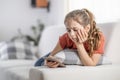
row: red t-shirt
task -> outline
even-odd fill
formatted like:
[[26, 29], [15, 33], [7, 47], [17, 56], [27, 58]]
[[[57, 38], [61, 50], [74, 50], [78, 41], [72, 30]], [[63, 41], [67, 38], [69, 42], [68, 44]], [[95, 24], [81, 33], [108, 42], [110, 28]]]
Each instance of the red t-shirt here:
[[[62, 35], [59, 39], [60, 44], [63, 49], [67, 48], [72, 49], [77, 49], [75, 43], [69, 38], [68, 33], [66, 33]], [[104, 53], [104, 49], [105, 39], [103, 34], [101, 33], [100, 45], [98, 49], [93, 52], [96, 53], [103, 54]], [[86, 51], [90, 51], [88, 49], [88, 45], [86, 41], [84, 44], [83, 42], [84, 48], [85, 46]]]

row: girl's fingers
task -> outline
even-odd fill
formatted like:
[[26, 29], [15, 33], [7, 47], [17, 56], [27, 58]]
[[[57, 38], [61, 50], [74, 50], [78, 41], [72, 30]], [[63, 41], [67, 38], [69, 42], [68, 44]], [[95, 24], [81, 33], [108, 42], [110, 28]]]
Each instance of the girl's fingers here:
[[82, 29], [78, 30], [78, 36], [77, 37], [79, 38], [80, 42], [83, 42], [87, 40], [88, 35], [86, 31], [84, 30], [80, 30]]
[[79, 35], [77, 35], [78, 40], [76, 41], [79, 42], [81, 43], [81, 39]]
[[83, 31], [84, 35], [83, 38], [84, 40], [82, 41], [86, 41], [88, 36], [88, 34], [85, 30]]
[[86, 39], [88, 37], [88, 33], [85, 31], [84, 30], [85, 34]]
[[57, 67], [59, 64], [58, 62], [48, 62], [47, 65], [48, 67], [53, 68]]
[[83, 35], [84, 35], [81, 29], [78, 31], [78, 33], [80, 37], [80, 41], [83, 42], [84, 38]]
[[84, 42], [85, 36], [84, 30], [80, 30], [82, 35], [82, 42]]
[[59, 66], [59, 63], [55, 63], [57, 64], [52, 65], [52, 68], [55, 68]]
[[47, 64], [52, 66], [56, 64], [56, 62], [47, 62], [49, 63]]
[[81, 30], [78, 30], [78, 35], [81, 40], [82, 38]]
[[83, 39], [85, 35], [84, 34], [84, 30], [81, 30], [80, 28], [80, 30], [82, 37]]

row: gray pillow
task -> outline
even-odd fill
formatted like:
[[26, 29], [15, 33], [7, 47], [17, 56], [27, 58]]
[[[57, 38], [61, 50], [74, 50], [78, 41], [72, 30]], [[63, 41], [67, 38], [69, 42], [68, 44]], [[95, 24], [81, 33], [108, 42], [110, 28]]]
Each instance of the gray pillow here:
[[1, 45], [0, 48], [0, 60], [14, 59], [34, 59], [35, 57], [34, 53], [33, 52], [33, 46], [28, 42], [14, 41], [10, 42], [12, 41], [8, 42], [3, 42], [5, 43]]
[[[61, 58], [62, 62], [65, 64], [71, 65], [69, 64], [74, 65], [82, 65], [82, 62], [81, 62], [77, 52], [78, 51], [70, 49], [66, 49], [62, 51], [61, 51], [54, 56], [60, 58]], [[106, 64], [111, 64], [111, 62], [107, 57], [103, 55], [99, 61], [97, 65]]]

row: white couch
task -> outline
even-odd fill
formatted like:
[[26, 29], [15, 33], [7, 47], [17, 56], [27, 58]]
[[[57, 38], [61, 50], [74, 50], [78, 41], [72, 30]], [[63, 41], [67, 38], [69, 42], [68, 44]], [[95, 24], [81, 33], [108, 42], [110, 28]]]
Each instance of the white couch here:
[[[36, 60], [10, 60], [0, 61], [0, 80], [81, 80], [79, 79], [84, 80], [120, 80], [120, 53], [119, 43], [120, 38], [119, 33], [119, 26], [116, 26], [116, 23], [107, 23], [103, 24], [99, 24], [99, 25], [104, 32], [106, 37], [106, 41], [105, 54], [112, 62], [114, 64], [110, 65], [103, 65], [94, 67], [82, 66], [72, 65], [68, 66], [65, 68], [48, 68], [45, 66], [38, 67], [34, 67], [34, 64]], [[65, 32], [65, 28], [64, 25], [60, 25], [58, 26], [51, 26], [46, 28], [43, 32], [39, 45], [39, 52], [41, 56], [45, 55], [46, 54], [52, 50], [55, 46], [58, 40], [60, 35], [61, 35]]]
[[[120, 25], [119, 25], [115, 23], [103, 23], [105, 24], [100, 24], [98, 25], [104, 33], [106, 38], [105, 50], [105, 54], [112, 63], [112, 65], [102, 65], [94, 67], [86, 66], [84, 66], [70, 65], [65, 68], [58, 68], [52, 69], [54, 68], [40, 67], [30, 69], [29, 78], [31, 80], [120, 80], [120, 47], [119, 48], [120, 34], [119, 36]], [[39, 52], [41, 53], [41, 57], [42, 56], [46, 54], [54, 48], [58, 40], [60, 35], [61, 35], [65, 32], [65, 28], [64, 25], [59, 25], [61, 26], [53, 26], [46, 28], [42, 35], [42, 37], [39, 46]]]

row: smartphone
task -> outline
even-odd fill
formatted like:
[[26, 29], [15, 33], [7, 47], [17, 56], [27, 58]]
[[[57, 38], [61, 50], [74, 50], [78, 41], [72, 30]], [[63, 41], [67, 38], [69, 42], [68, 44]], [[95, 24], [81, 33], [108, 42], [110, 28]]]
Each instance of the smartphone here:
[[61, 64], [61, 60], [60, 62], [57, 58], [53, 57], [45, 57], [45, 59], [49, 62], [58, 62], [59, 63], [59, 67], [65, 67], [65, 66], [62, 62]]
[[55, 62], [62, 63], [60, 61], [53, 57], [43, 57], [49, 62]]

